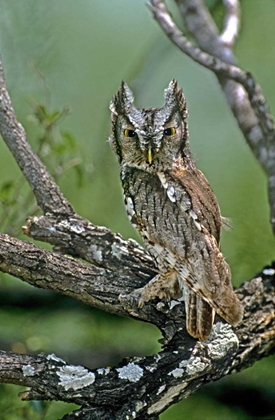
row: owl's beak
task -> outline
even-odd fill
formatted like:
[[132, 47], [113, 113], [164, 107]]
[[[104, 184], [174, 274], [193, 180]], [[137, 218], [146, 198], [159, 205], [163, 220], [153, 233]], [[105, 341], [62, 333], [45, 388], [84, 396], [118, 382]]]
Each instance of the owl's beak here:
[[153, 159], [153, 155], [151, 147], [149, 145], [148, 149], [148, 153], [147, 156], [149, 164], [151, 164]]

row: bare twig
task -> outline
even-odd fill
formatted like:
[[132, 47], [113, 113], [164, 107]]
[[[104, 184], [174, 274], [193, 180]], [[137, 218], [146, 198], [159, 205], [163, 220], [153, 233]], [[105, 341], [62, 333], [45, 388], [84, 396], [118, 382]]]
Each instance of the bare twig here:
[[224, 23], [224, 27], [223, 31], [220, 36], [220, 40], [226, 45], [232, 48], [238, 36], [239, 31], [240, 27], [240, 9], [238, 0], [223, 0], [224, 5], [226, 13]]
[[[177, 47], [195, 61], [215, 73], [222, 85], [228, 101], [243, 133], [251, 149], [268, 176], [269, 198], [271, 209], [271, 222], [275, 234], [275, 133], [273, 117], [270, 113], [265, 99], [262, 93], [260, 86], [256, 84], [251, 74], [235, 66], [227, 63], [233, 59], [227, 55], [227, 60], [223, 61], [218, 58], [203, 51], [192, 43], [183, 35], [181, 30], [176, 25], [162, 0], [151, 0], [149, 6], [152, 11], [155, 18], [164, 31]], [[184, 4], [184, 12], [191, 15], [192, 24], [186, 19], [194, 37], [197, 32], [195, 29], [199, 26], [199, 18], [195, 15], [196, 7], [199, 8], [199, 15], [204, 19], [210, 19], [207, 14], [202, 13], [204, 6], [200, 9], [201, 0], [186, 0], [180, 4]], [[209, 34], [211, 40], [213, 37], [212, 24]], [[207, 44], [204, 37], [202, 43], [205, 49]], [[204, 36], [206, 32], [205, 26], [207, 26], [203, 20]], [[222, 54], [228, 53], [229, 49], [225, 49]], [[216, 49], [221, 55], [222, 48]], [[217, 40], [214, 45], [219, 45]]]

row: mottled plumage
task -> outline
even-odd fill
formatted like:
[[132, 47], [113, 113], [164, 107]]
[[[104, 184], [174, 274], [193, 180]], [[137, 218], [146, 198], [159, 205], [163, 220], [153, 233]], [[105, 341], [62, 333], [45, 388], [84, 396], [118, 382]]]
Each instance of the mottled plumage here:
[[190, 154], [188, 137], [186, 100], [176, 81], [172, 80], [165, 92], [165, 105], [158, 109], [136, 109], [133, 105], [134, 97], [126, 83], [122, 82], [121, 87], [111, 103], [110, 107], [112, 114], [112, 135], [109, 141], [118, 158], [121, 169], [121, 180], [124, 191], [126, 209], [131, 222], [139, 231], [149, 252], [155, 260], [160, 273], [141, 290], [140, 307], [145, 302], [156, 297], [170, 299], [184, 296], [186, 312], [186, 328], [190, 335], [203, 341], [209, 337], [216, 312], [231, 325], [237, 325], [242, 319], [242, 307], [232, 288], [230, 270], [220, 251], [220, 236], [222, 221], [217, 200], [206, 178], [196, 166]]

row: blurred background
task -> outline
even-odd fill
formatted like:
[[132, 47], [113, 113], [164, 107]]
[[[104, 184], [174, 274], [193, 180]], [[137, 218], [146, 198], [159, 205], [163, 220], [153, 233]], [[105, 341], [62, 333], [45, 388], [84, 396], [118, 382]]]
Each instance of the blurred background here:
[[[223, 215], [232, 219], [233, 230], [223, 232], [222, 249], [232, 269], [234, 285], [238, 286], [274, 259], [274, 240], [268, 220], [269, 216], [265, 176], [246, 145], [214, 76], [194, 63], [173, 46], [152, 18], [144, 0], [81, 0], [23, 0], [0, 0], [0, 51], [5, 70], [6, 80], [17, 116], [26, 129], [29, 141], [45, 163], [76, 211], [94, 223], [106, 226], [128, 238], [139, 240], [135, 230], [130, 226], [123, 207], [118, 164], [107, 143], [110, 130], [109, 102], [124, 78], [135, 93], [137, 106], [154, 107], [163, 105], [163, 92], [172, 78], [176, 78], [183, 88], [189, 107], [189, 124], [191, 148], [197, 164], [207, 176], [218, 198]], [[0, 349], [26, 353], [54, 353], [72, 363], [85, 365], [91, 368], [116, 364], [125, 356], [151, 354], [158, 351], [160, 334], [154, 326], [100, 312], [64, 296], [31, 287], [0, 272]], [[161, 420], [176, 419], [230, 419], [275, 418], [275, 359], [273, 355], [243, 372], [207, 386], [196, 394], [172, 407], [160, 416]], [[262, 87], [271, 109], [275, 109], [275, 79], [273, 73], [275, 65], [275, 2], [271, 0], [242, 0], [242, 29], [235, 51], [240, 65], [254, 74]], [[0, 141], [0, 231], [22, 238], [21, 228], [27, 215], [37, 211], [31, 192], [4, 143]], [[41, 419], [54, 420], [77, 407], [62, 403], [21, 402], [16, 394], [24, 388], [8, 385], [0, 385], [0, 418], [4, 420], [23, 419]], [[224, 16], [221, 1], [207, 1], [216, 20], [219, 24]], [[176, 14], [176, 7], [171, 0], [168, 4]]]

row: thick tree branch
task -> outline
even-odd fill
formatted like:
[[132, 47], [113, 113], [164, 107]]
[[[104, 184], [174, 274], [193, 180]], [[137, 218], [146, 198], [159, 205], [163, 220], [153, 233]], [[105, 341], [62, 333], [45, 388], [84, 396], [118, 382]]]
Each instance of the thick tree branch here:
[[253, 153], [267, 174], [268, 180], [269, 199], [271, 210], [271, 223], [275, 234], [275, 131], [273, 118], [269, 111], [267, 104], [260, 87], [249, 73], [232, 64], [236, 62], [231, 50], [228, 46], [223, 43], [220, 37], [212, 19], [201, 0], [177, 0], [188, 30], [196, 40], [200, 48], [197, 47], [185, 37], [176, 25], [162, 0], [151, 0], [149, 6], [155, 18], [166, 34], [178, 48], [198, 63], [212, 71], [217, 75], [232, 111]]
[[[23, 228], [25, 234], [37, 240], [49, 243], [55, 246], [55, 249], [74, 256], [82, 258], [89, 262], [113, 271], [123, 270], [125, 278], [129, 272], [135, 272], [140, 276], [148, 279], [155, 275], [157, 270], [154, 261], [136, 241], [132, 240], [125, 241], [120, 235], [111, 231], [105, 227], [95, 225], [79, 216], [75, 214], [67, 217], [63, 216], [58, 217], [50, 215], [28, 218], [27, 223]], [[142, 266], [142, 271], [139, 270]]]
[[[49, 289], [72, 297], [89, 305], [108, 312], [123, 316], [132, 316], [145, 321], [153, 323], [159, 327], [167, 340], [171, 339], [178, 329], [177, 321], [175, 314], [167, 315], [157, 309], [153, 302], [140, 310], [137, 305], [137, 299], [133, 296], [127, 297], [132, 291], [145, 285], [155, 273], [147, 268], [137, 264], [138, 256], [131, 250], [128, 256], [130, 262], [132, 259], [132, 265], [123, 263], [119, 254], [119, 247], [115, 248], [115, 256], [113, 256], [112, 269], [88, 265], [83, 262], [39, 248], [33, 244], [13, 238], [8, 235], [0, 234], [0, 271], [10, 274], [30, 284], [40, 288]], [[134, 245], [129, 241], [129, 250]], [[109, 253], [107, 244], [106, 252]], [[77, 225], [72, 225], [74, 229]]]
[[16, 239], [4, 234], [0, 234], [0, 270], [21, 279], [26, 282], [37, 287], [53, 290], [75, 298], [87, 304], [103, 310], [125, 316], [130, 316], [123, 308], [119, 301], [120, 294], [126, 294], [131, 292], [135, 288], [141, 287], [149, 281], [148, 270], [144, 269], [140, 266], [138, 271], [129, 266], [124, 268], [118, 257], [116, 266], [113, 262], [112, 270], [87, 264], [60, 254], [51, 252], [40, 248], [31, 243]]
[[72, 419], [82, 415], [82, 418], [97, 418], [92, 416], [100, 413], [102, 418], [133, 419], [155, 418], [171, 404], [193, 393], [206, 383], [216, 380], [234, 371], [241, 371], [257, 360], [275, 351], [275, 316], [274, 312], [275, 292], [274, 267], [268, 267], [255, 278], [241, 287], [237, 292], [245, 305], [244, 321], [241, 326], [233, 330], [228, 324], [217, 323], [209, 340], [205, 343], [197, 342], [186, 334], [178, 332], [171, 342], [158, 355], [141, 358], [128, 359], [115, 368], [102, 368], [91, 371], [81, 366], [72, 366], [53, 355], [45, 356], [31, 356], [0, 352], [0, 381], [27, 386], [31, 389], [21, 394], [22, 399], [39, 399], [48, 400], [57, 399], [78, 404], [84, 407], [66, 418]]
[[83, 302], [96, 307], [122, 315], [126, 314], [119, 303], [118, 296], [122, 288], [126, 286], [121, 278], [115, 271], [111, 272], [103, 268], [88, 265], [84, 263], [62, 255], [38, 248], [34, 244], [16, 239], [4, 234], [0, 234], [0, 270], [21, 279], [26, 282], [35, 286], [56, 291], [73, 297]]

